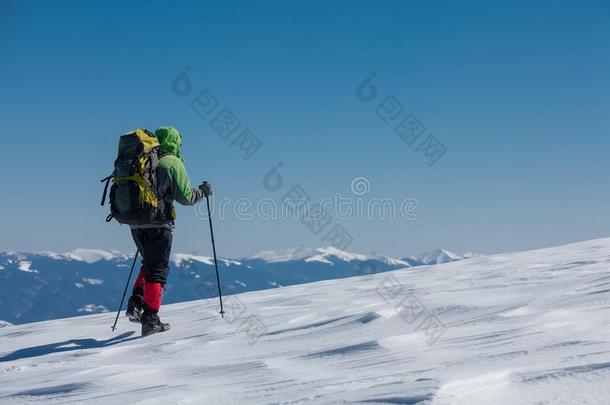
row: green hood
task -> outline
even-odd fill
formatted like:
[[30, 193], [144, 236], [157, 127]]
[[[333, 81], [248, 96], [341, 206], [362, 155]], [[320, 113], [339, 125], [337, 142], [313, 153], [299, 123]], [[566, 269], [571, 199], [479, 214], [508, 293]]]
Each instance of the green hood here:
[[161, 145], [162, 152], [168, 153], [172, 154], [184, 162], [184, 160], [180, 152], [180, 148], [182, 143], [182, 138], [178, 130], [172, 127], [160, 127], [154, 132]]

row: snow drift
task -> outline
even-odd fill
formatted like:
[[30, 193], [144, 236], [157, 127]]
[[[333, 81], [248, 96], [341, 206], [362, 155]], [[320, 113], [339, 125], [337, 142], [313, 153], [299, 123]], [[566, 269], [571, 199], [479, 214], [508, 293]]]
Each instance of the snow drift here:
[[215, 298], [163, 307], [162, 318], [172, 323], [172, 331], [142, 339], [136, 327], [122, 319], [117, 332], [111, 333], [112, 313], [0, 328], [0, 402], [81, 403], [281, 404], [307, 403], [320, 404], [354, 403], [371, 404], [511, 404], [605, 404], [610, 396], [610, 238], [548, 249], [475, 258], [452, 263], [248, 293], [227, 297], [227, 318], [218, 318]]

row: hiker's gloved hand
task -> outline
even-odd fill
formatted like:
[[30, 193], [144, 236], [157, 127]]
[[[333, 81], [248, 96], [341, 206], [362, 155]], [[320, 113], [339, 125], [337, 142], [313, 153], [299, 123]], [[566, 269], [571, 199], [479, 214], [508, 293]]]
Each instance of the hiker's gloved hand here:
[[198, 187], [200, 191], [201, 190], [204, 196], [207, 197], [211, 196], [213, 193], [213, 191], [211, 185], [206, 181], [205, 181]]

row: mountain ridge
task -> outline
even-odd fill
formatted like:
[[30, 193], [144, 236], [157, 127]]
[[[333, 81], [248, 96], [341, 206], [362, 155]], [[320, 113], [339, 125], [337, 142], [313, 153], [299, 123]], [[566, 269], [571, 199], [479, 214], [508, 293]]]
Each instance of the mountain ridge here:
[[[10, 252], [0, 253], [0, 319], [17, 324], [116, 310], [134, 256], [115, 250], [85, 249], [81, 248], [64, 253], [46, 251], [30, 253], [22, 252]], [[248, 258], [237, 259], [219, 258], [218, 263], [221, 275], [223, 294], [228, 295], [291, 285], [370, 274], [423, 265], [415, 260], [408, 261], [385, 256], [368, 256], [327, 247], [306, 249], [300, 248], [292, 249], [287, 252], [267, 252]], [[217, 291], [213, 260], [210, 256], [176, 253], [171, 256], [170, 274], [164, 298], [166, 303], [174, 303], [217, 296]], [[134, 273], [133, 280], [139, 269], [139, 264]]]
[[[333, 256], [341, 258], [347, 261], [356, 260], [364, 260], [384, 258], [389, 261], [409, 263], [404, 261], [406, 258], [428, 264], [437, 264], [479, 256], [482, 254], [468, 252], [460, 253], [441, 248], [415, 256], [407, 256], [403, 259], [384, 255], [367, 255], [351, 252], [328, 246], [329, 247], [305, 248], [300, 247], [285, 249], [260, 251], [250, 256], [234, 258], [223, 257], [218, 259], [236, 262], [257, 259], [269, 262], [291, 261], [321, 256]], [[94, 263], [101, 260], [107, 260], [126, 259], [133, 256], [133, 254], [113, 249], [109, 250], [89, 248], [77, 248], [68, 252], [40, 251], [0, 251], [0, 255], [12, 256], [35, 255], [45, 256], [54, 259], [64, 259]], [[173, 253], [171, 258], [192, 257], [207, 261], [214, 260], [211, 256], [183, 253]]]

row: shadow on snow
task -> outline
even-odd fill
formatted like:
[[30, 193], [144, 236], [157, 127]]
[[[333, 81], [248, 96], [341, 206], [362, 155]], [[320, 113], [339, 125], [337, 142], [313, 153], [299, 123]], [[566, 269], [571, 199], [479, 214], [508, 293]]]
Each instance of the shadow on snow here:
[[130, 331], [106, 340], [99, 340], [91, 338], [79, 339], [72, 339], [67, 341], [48, 344], [46, 345], [36, 346], [20, 349], [12, 353], [6, 355], [0, 358], [0, 363], [5, 362], [48, 355], [49, 354], [88, 349], [102, 348], [112, 346], [116, 344], [141, 338], [139, 336], [135, 337], [130, 337], [136, 332]]

